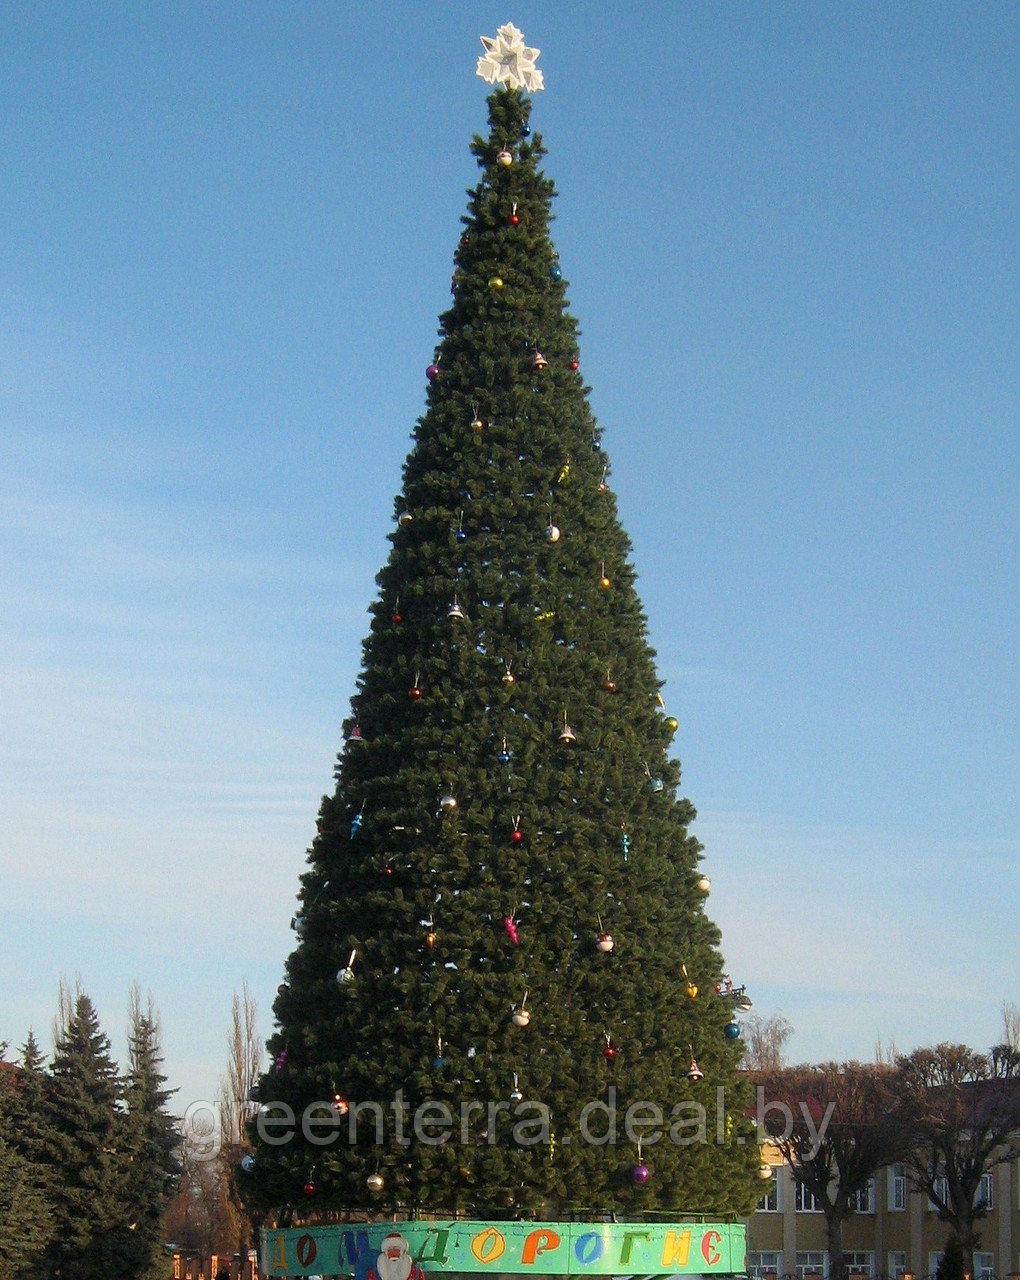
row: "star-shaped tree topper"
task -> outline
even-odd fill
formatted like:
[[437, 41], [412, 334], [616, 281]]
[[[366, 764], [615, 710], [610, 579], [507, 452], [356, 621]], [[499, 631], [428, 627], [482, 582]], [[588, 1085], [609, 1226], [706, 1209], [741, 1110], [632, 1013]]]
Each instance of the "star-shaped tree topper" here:
[[513, 89], [524, 89], [531, 92], [544, 89], [543, 74], [534, 66], [541, 50], [525, 46], [522, 32], [509, 23], [499, 27], [495, 37], [479, 37], [486, 51], [477, 61], [477, 74], [490, 84], [501, 83]]

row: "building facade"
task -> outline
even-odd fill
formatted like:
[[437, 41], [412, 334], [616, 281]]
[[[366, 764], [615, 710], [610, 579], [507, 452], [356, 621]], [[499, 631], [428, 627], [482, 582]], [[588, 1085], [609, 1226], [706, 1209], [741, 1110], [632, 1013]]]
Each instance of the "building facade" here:
[[[949, 1227], [940, 1221], [927, 1196], [912, 1190], [901, 1164], [880, 1169], [843, 1228], [843, 1248], [850, 1273], [865, 1280], [924, 1280], [934, 1276]], [[748, 1224], [748, 1271], [753, 1280], [826, 1280], [829, 1271], [824, 1216], [811, 1195], [795, 1183], [791, 1169], [772, 1154], [773, 1174], [768, 1190]], [[981, 1245], [975, 1252], [975, 1280], [1020, 1280], [1020, 1161], [1013, 1160], [995, 1167], [983, 1176], [981, 1195], [989, 1209], [980, 1227]]]

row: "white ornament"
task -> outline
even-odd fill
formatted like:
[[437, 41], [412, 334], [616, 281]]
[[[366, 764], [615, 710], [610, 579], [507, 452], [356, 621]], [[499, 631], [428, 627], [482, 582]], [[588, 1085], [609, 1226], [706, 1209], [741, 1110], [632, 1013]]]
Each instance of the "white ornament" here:
[[540, 53], [540, 49], [524, 46], [523, 33], [512, 24], [507, 23], [499, 28], [495, 37], [480, 37], [486, 53], [478, 59], [477, 74], [489, 84], [502, 83], [513, 89], [525, 89], [530, 92], [544, 89], [543, 76], [534, 65]]

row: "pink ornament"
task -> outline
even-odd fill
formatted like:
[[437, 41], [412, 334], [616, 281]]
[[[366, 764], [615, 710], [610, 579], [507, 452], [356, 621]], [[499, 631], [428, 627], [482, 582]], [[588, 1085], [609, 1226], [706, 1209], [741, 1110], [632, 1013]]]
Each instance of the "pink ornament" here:
[[517, 924], [512, 917], [508, 916], [504, 918], [504, 926], [507, 933], [514, 945], [519, 945], [518, 930]]

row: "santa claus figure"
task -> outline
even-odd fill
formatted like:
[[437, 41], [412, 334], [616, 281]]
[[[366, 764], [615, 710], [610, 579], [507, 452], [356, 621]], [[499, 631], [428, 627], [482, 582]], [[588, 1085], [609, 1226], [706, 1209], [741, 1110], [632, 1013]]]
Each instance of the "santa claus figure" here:
[[422, 1267], [410, 1257], [408, 1240], [398, 1233], [389, 1233], [382, 1241], [374, 1269], [371, 1265], [367, 1271], [367, 1280], [427, 1280]]

